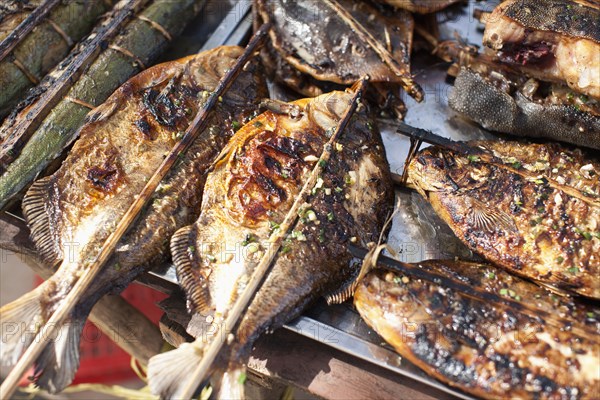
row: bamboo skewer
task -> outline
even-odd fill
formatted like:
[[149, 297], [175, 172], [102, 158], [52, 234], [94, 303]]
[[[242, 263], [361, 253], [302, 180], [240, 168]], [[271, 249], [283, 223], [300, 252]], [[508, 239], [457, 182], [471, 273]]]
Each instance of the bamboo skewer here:
[[[245, 288], [226, 317], [224, 324], [217, 324], [217, 331], [205, 352], [200, 363], [191, 375], [181, 394], [181, 398], [188, 399], [192, 397], [197, 387], [207, 375], [209, 369], [223, 345], [225, 340], [237, 324], [243, 312], [248, 306], [269, 270], [275, 257], [280, 249], [282, 242], [298, 217], [298, 211], [316, 183], [318, 176], [329, 159], [334, 144], [350, 120], [366, 87], [367, 78], [363, 78], [359, 83], [348, 109], [337, 126], [335, 131], [325, 146], [319, 160], [315, 166], [280, 226], [280, 230], [273, 234], [268, 240], [272, 245], [271, 251], [265, 253], [254, 270]], [[225, 332], [219, 332], [224, 326]]]
[[196, 116], [186, 131], [181, 141], [177, 143], [130, 206], [115, 229], [109, 236], [92, 263], [87, 268], [86, 272], [76, 283], [64, 299], [60, 306], [40, 330], [29, 347], [21, 357], [0, 388], [0, 398], [11, 398], [21, 377], [42, 352], [45, 347], [44, 337], [52, 337], [60, 327], [61, 324], [101, 270], [101, 268], [111, 255], [123, 235], [137, 216], [156, 189], [160, 182], [177, 160], [187, 149], [203, 130], [208, 122], [208, 117], [218, 99], [231, 85], [245, 64], [253, 55], [255, 49], [265, 36], [269, 29], [269, 25], [264, 25], [257, 33], [235, 65], [221, 80], [219, 84], [205, 105]]
[[[25, 99], [30, 94], [28, 90], [39, 83], [48, 72], [66, 58], [74, 45], [88, 34], [96, 24], [97, 19], [111, 8], [115, 0], [78, 0], [76, 1], [60, 1], [41, 22], [37, 23], [35, 28], [21, 38], [0, 62], [0, 85], [2, 92], [0, 99], [0, 119], [12, 113], [18, 102]], [[40, 7], [34, 11], [42, 12]]]
[[48, 15], [48, 13], [62, 0], [46, 0], [30, 13], [26, 19], [21, 22], [14, 31], [9, 34], [0, 44], [0, 61], [4, 60], [6, 57], [23, 38]]
[[[0, 177], [0, 210], [5, 209], [22, 190], [55, 159], [59, 157], [63, 151], [77, 136], [78, 131], [90, 109], [84, 103], [96, 106], [104, 102], [109, 95], [130, 77], [141, 70], [140, 66], [130, 57], [108, 47], [91, 64], [68, 92], [66, 97], [57, 104], [43, 121], [24, 146], [19, 156], [10, 165], [6, 166], [6, 170]], [[114, 39], [113, 44], [127, 50], [148, 65], [158, 57], [168, 44], [167, 38], [147, 21], [135, 18], [126, 25], [124, 31]], [[154, 0], [139, 14], [160, 25], [174, 37], [180, 34], [186, 25], [199, 11], [205, 0]]]
[[[514, 174], [522, 177], [526, 179], [536, 179], [540, 174], [533, 174], [527, 169], [516, 168], [509, 164], [505, 163], [499, 158], [495, 156], [489, 151], [479, 147], [471, 145], [467, 142], [455, 141], [435, 134], [429, 131], [422, 129], [413, 127], [402, 122], [399, 122], [397, 132], [419, 141], [425, 142], [445, 148], [464, 155], [476, 155], [483, 161], [497, 166]], [[560, 183], [553, 179], [547, 179], [549, 186], [554, 187], [581, 200], [583, 202], [596, 206], [600, 206], [600, 197], [588, 194], [581, 196], [581, 192], [574, 188]], [[409, 152], [409, 157], [413, 156], [418, 149], [412, 149]], [[408, 157], [405, 163], [405, 171], [410, 161]], [[406, 182], [402, 178], [401, 183]]]
[[[418, 264], [411, 264], [403, 262], [381, 255], [377, 259], [377, 264], [389, 270], [394, 271], [415, 279], [422, 279], [427, 281], [461, 293], [468, 297], [476, 300], [499, 305], [522, 312], [532, 318], [537, 319], [541, 318], [547, 323], [561, 330], [566, 326], [571, 326], [571, 331], [579, 335], [584, 336], [595, 342], [600, 341], [593, 327], [581, 326], [572, 326], [572, 322], [567, 319], [537, 308], [535, 304], [525, 303], [493, 293], [482, 290], [463, 282], [449, 278], [446, 276], [420, 268]], [[368, 251], [355, 245], [349, 244], [348, 248], [352, 255], [360, 259], [364, 259]]]
[[122, 26], [126, 22], [146, 4], [149, 0], [129, 0], [122, 4], [118, 4], [115, 9], [115, 15], [106, 24], [104, 28], [93, 37], [63, 71], [58, 78], [52, 77], [51, 87], [47, 89], [33, 105], [28, 107], [26, 111], [28, 117], [20, 119], [16, 126], [10, 127], [10, 133], [0, 147], [0, 172], [2, 172], [2, 165], [10, 162], [16, 157], [20, 148], [28, 139], [54, 106], [56, 105], [75, 82], [82, 72], [96, 57], [100, 51], [102, 43], [110, 40], [118, 33]]
[[[147, 365], [149, 358], [159, 353], [164, 347], [165, 343], [159, 330], [153, 322], [119, 295], [108, 295], [100, 299], [93, 308], [89, 316], [89, 320], [120, 347], [137, 360], [143, 365]], [[0, 212], [0, 229], [3, 233], [0, 243], [0, 249], [8, 251], [18, 256], [37, 274], [47, 280], [55, 271], [43, 262], [36, 250], [34, 244], [28, 237], [29, 231], [24, 220], [8, 213]]]
[[373, 49], [394, 74], [401, 78], [403, 89], [418, 102], [423, 101], [423, 91], [414, 81], [411, 76], [410, 71], [402, 67], [394, 58], [388, 49], [387, 49], [373, 37], [373, 35], [368, 31], [352, 16], [350, 12], [343, 7], [335, 0], [325, 0], [324, 3], [334, 10], [348, 26], [353, 31]]

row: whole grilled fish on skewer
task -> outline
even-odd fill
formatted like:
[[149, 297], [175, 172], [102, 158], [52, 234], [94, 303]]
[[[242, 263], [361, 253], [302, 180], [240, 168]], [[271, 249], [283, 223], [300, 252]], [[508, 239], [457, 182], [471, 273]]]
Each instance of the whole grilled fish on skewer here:
[[[453, 261], [431, 260], [416, 264], [420, 270], [437, 274], [444, 280], [455, 281], [481, 292], [479, 296], [473, 297], [440, 283], [435, 283], [383, 269], [372, 270], [359, 284], [354, 297], [354, 304], [365, 321], [403, 356], [432, 376], [451, 385], [483, 398], [556, 399], [596, 399], [600, 382], [600, 309], [579, 303], [568, 297], [557, 296], [538, 286], [490, 265]], [[532, 314], [501, 303], [505, 298], [533, 310]], [[553, 318], [551, 322], [541, 315], [547, 314]]]
[[471, 155], [436, 146], [425, 149], [412, 158], [408, 167], [408, 180], [432, 205], [434, 209], [466, 245], [490, 261], [517, 274], [588, 297], [600, 298], [600, 193], [600, 161], [578, 150], [567, 149], [555, 143], [543, 144], [497, 141], [475, 141], [463, 145], [472, 149]]
[[[68, 158], [54, 175], [37, 181], [31, 188], [22, 204], [37, 247], [50, 264], [62, 262], [56, 274], [33, 292], [0, 309], [3, 321], [21, 322], [33, 331], [59, 307], [61, 300], [84, 272], [88, 261], [97, 252], [127, 209], [187, 127], [198, 109], [205, 103], [223, 75], [234, 65], [242, 50], [238, 47], [222, 47], [177, 61], [156, 66], [131, 79], [91, 114]], [[119, 292], [141, 272], [166, 258], [168, 241], [175, 230], [194, 221], [198, 215], [206, 171], [232, 135], [234, 128], [254, 112], [259, 100], [267, 95], [266, 85], [256, 64], [250, 63], [238, 78], [211, 115], [209, 125], [159, 187], [149, 205], [119, 244], [116, 251], [86, 295], [75, 308], [58, 341], [49, 345], [37, 361], [35, 373], [38, 385], [57, 392], [70, 382], [78, 364], [78, 342], [83, 324], [91, 308], [100, 297], [109, 292]], [[2, 347], [2, 362], [13, 364], [31, 339], [17, 332]]]
[[[264, 253], [273, 250], [268, 246], [269, 238], [286, 216], [340, 119], [350, 105], [351, 93], [333, 92], [311, 99], [299, 100], [288, 105], [289, 113], [267, 111], [240, 129], [232, 139], [207, 180], [200, 217], [194, 225], [181, 229], [172, 239], [171, 248], [180, 283], [186, 293], [190, 311], [207, 318], [207, 329], [222, 322], [242, 291]], [[221, 354], [221, 364], [213, 378], [215, 388], [220, 388], [222, 395], [240, 396], [242, 392], [237, 380], [244, 370], [244, 363], [255, 339], [264, 331], [278, 327], [295, 316], [308, 304], [320, 296], [336, 289], [351, 278], [356, 271], [350, 264], [352, 257], [345, 248], [348, 242], [357, 242], [364, 245], [377, 239], [393, 204], [393, 194], [387, 161], [379, 133], [363, 113], [354, 115], [334, 146], [333, 152], [289, 236], [284, 240], [270, 272], [241, 319], [235, 333]], [[201, 337], [193, 343], [151, 359], [149, 366], [149, 381], [153, 392], [168, 397], [176, 397], [201, 358], [206, 339]]]
[[381, 102], [391, 101], [398, 110], [404, 107], [397, 98], [399, 86], [416, 99], [421, 101], [423, 94], [421, 88], [412, 78], [410, 71], [410, 54], [412, 46], [412, 33], [414, 24], [411, 14], [403, 10], [398, 10], [393, 13], [385, 14], [366, 2], [347, 0], [308, 1], [300, 2], [273, 0], [256, 0], [254, 4], [255, 26], [260, 26], [261, 22], [273, 22], [270, 35], [271, 41], [261, 53], [265, 64], [278, 81], [307, 96], [315, 96], [344, 85], [351, 85], [363, 76], [368, 75], [372, 86], [385, 97]]

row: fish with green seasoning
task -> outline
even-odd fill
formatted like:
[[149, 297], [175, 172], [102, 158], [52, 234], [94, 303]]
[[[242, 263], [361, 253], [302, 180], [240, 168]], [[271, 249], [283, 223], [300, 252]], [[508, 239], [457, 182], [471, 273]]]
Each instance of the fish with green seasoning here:
[[[440, 280], [438, 284], [381, 268], [370, 272], [359, 284], [354, 296], [354, 304], [364, 320], [405, 358], [432, 376], [456, 388], [485, 399], [515, 398], [522, 399], [597, 399], [600, 380], [600, 308], [578, 302], [570, 297], [558, 296], [534, 284], [491, 265], [458, 261], [430, 260], [413, 265], [421, 271], [436, 274]], [[466, 285], [480, 293], [473, 297], [441, 281]]]
[[[336, 91], [311, 99], [303, 99], [289, 104], [290, 112], [267, 111], [248, 123], [234, 135], [215, 168], [208, 176], [200, 215], [195, 224], [179, 230], [170, 242], [179, 281], [186, 294], [190, 311], [207, 319], [208, 325], [222, 323], [266, 251], [271, 251], [269, 237], [278, 230], [343, 115], [350, 106], [354, 93]], [[312, 301], [339, 288], [357, 272], [346, 244], [355, 243], [365, 246], [377, 240], [393, 205], [393, 188], [385, 152], [379, 132], [362, 111], [354, 115], [333, 147], [331, 156], [305, 203], [298, 213], [298, 218], [284, 240], [262, 285], [240, 319], [240, 324], [228, 341], [213, 375], [213, 389], [226, 398], [242, 398], [243, 392], [244, 364], [257, 337], [266, 331], [276, 328], [297, 315]], [[185, 344], [176, 350], [153, 357], [149, 364], [149, 383], [153, 392], [167, 398], [177, 397], [201, 358], [207, 341], [200, 338], [191, 344]]]
[[539, 144], [504, 141], [468, 141], [473, 154], [466, 154], [435, 146], [424, 149], [411, 160], [408, 167], [408, 180], [430, 202], [434, 209], [466, 245], [490, 261], [516, 274], [578, 294], [598, 299], [600, 293], [600, 161], [582, 150], [563, 147], [556, 143]]
[[[61, 264], [55, 274], [32, 292], [0, 309], [3, 326], [0, 358], [4, 364], [14, 364], [32, 339], [32, 335], [53, 313], [96, 255], [121, 218], [166, 156], [180, 139], [199, 109], [206, 103], [219, 81], [234, 64], [244, 50], [238, 46], [226, 46], [153, 67], [126, 82], [90, 115], [69, 155], [57, 172], [34, 183], [23, 200], [23, 210], [38, 250], [49, 265]], [[176, 230], [191, 223], [198, 217], [207, 170], [233, 133], [235, 125], [252, 116], [261, 99], [268, 95], [264, 74], [258, 63], [250, 62], [210, 114], [208, 125], [160, 184], [147, 206], [123, 238], [96, 280], [75, 307], [68, 322], [61, 328], [60, 339], [48, 345], [36, 362], [34, 376], [38, 385], [52, 392], [60, 391], [71, 382], [79, 362], [78, 346], [83, 325], [93, 305], [106, 293], [119, 293], [139, 274], [149, 268], [167, 260], [169, 239]], [[21, 329], [8, 331], [12, 327]]]

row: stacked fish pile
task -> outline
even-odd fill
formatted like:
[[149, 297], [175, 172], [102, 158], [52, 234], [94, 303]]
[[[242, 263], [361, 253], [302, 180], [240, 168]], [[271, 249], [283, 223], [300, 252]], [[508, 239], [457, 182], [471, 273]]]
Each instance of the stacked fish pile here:
[[[0, 208], [13, 210], [20, 205], [40, 255], [57, 272], [41, 286], [0, 310], [2, 321], [18, 321], [27, 334], [2, 336], [1, 363], [22, 368], [34, 361], [34, 382], [54, 394], [70, 384], [78, 367], [81, 330], [93, 306], [106, 294], [120, 292], [143, 272], [172, 259], [191, 314], [222, 330], [209, 341], [205, 336], [149, 360], [149, 388], [162, 397], [190, 398], [207, 379], [219, 398], [242, 398], [245, 366], [255, 338], [293, 318], [322, 295], [343, 302], [352, 296], [362, 318], [401, 354], [434, 377], [485, 399], [502, 397], [592, 399], [600, 382], [600, 310], [593, 302], [600, 298], [600, 162], [590, 151], [553, 142], [537, 143], [498, 140], [458, 143], [401, 125], [416, 143], [427, 141], [438, 144], [418, 152], [416, 144], [410, 151], [404, 181], [427, 199], [459, 239], [490, 264], [440, 260], [405, 265], [370, 253], [360, 269], [351, 248], [373, 248], [385, 238], [394, 202], [394, 185], [376, 116], [406, 114], [401, 89], [419, 103], [425, 94], [410, 71], [414, 24], [457, 1], [253, 1], [255, 36], [246, 47], [222, 46], [147, 68], [201, 8], [201, 1], [121, 0], [74, 50], [40, 81], [16, 107], [11, 97], [6, 104], [12, 111], [0, 128]], [[481, 55], [461, 43], [440, 42], [425, 34], [438, 55], [460, 67], [450, 105], [490, 129], [522, 135], [549, 137], [599, 149], [596, 82], [599, 8], [593, 1], [504, 1], [487, 19], [485, 42], [499, 54]], [[48, 0], [32, 10], [10, 7], [0, 22], [14, 27], [15, 35], [0, 38], [15, 57], [30, 25], [44, 20], [58, 32], [55, 21], [44, 17], [57, 5]], [[292, 90], [294, 100], [269, 99], [268, 79]], [[61, 336], [49, 343], [36, 340], [44, 325], [56, 325]], [[535, 125], [540, 109], [553, 111], [548, 125]], [[496, 106], [500, 96], [512, 114]], [[576, 28], [563, 21], [576, 16]], [[414, 328], [407, 337], [406, 324]]]

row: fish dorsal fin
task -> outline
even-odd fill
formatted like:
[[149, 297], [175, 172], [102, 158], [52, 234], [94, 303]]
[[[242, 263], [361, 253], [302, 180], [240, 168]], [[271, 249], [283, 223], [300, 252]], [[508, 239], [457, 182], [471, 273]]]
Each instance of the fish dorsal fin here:
[[52, 227], [52, 222], [47, 208], [52, 205], [50, 197], [52, 181], [50, 175], [34, 182], [24, 197], [22, 204], [22, 209], [26, 220], [31, 232], [31, 236], [42, 259], [49, 265], [56, 265], [63, 257], [62, 250], [59, 243], [59, 239], [56, 235], [56, 231]]
[[501, 210], [491, 207], [477, 199], [469, 196], [465, 197], [470, 207], [467, 213], [467, 217], [470, 224], [477, 230], [485, 232], [492, 233], [498, 230], [513, 232], [519, 232], [512, 217]]
[[194, 267], [194, 265], [199, 265], [198, 254], [195, 248], [195, 234], [194, 225], [190, 225], [179, 230], [172, 236], [170, 246], [173, 262], [175, 266], [179, 282], [187, 297], [188, 307], [189, 311], [206, 315], [211, 313], [211, 299], [207, 281], [200, 273], [199, 269]]

